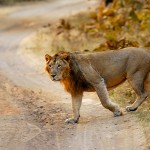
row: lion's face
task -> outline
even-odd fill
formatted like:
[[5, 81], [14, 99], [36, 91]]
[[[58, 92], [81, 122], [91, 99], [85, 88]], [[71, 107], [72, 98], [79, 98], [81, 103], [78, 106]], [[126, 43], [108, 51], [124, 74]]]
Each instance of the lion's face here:
[[60, 81], [68, 77], [69, 75], [69, 73], [70, 69], [69, 64], [66, 58], [68, 57], [68, 54], [66, 53], [60, 53], [62, 54], [57, 54], [52, 57], [51, 56], [47, 54], [45, 55], [46, 65], [46, 70], [50, 76], [51, 80], [54, 81]]

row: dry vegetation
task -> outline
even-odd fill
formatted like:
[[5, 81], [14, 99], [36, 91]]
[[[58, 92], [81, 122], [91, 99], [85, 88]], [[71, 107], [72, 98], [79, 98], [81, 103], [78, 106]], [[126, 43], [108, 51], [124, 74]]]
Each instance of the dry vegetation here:
[[[131, 0], [114, 0], [114, 2], [106, 7], [104, 5], [100, 5], [95, 11], [82, 13], [74, 16], [67, 19], [62, 19], [54, 25], [49, 24], [45, 26], [41, 29], [33, 36], [31, 41], [28, 45], [25, 50], [32, 51], [37, 54], [43, 55], [46, 52], [52, 53], [58, 51], [66, 50], [67, 51], [80, 51], [84, 52], [93, 51], [103, 51], [111, 49], [118, 49], [131, 46], [138, 47], [144, 47], [150, 50], [150, 6], [149, 1]], [[116, 100], [120, 105], [124, 107], [132, 103], [135, 98], [135, 94], [129, 86], [127, 82], [118, 88], [110, 92], [112, 99]], [[137, 115], [143, 126], [145, 130], [147, 137], [147, 141], [150, 141], [150, 101], [148, 98], [136, 112], [131, 114]]]
[[48, 50], [60, 51], [58, 50], [77, 51], [97, 51], [113, 49], [118, 49], [130, 46], [139, 47], [146, 47], [148, 50], [150, 47], [150, 27], [149, 29], [150, 23], [150, 6], [148, 2], [142, 1], [122, 0], [120, 1], [114, 0], [114, 2], [106, 7], [104, 5], [100, 5], [95, 11], [82, 13], [67, 19], [61, 19], [59, 22], [52, 26], [49, 24], [43, 27], [43, 29], [39, 30], [34, 37], [32, 45], [30, 45], [29, 49], [33, 48], [36, 52]]

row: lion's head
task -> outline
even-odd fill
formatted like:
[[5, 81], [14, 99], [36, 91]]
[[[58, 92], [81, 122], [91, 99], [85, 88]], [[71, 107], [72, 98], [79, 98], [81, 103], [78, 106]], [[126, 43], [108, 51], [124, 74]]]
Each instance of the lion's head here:
[[45, 55], [46, 65], [46, 70], [50, 76], [50, 77], [52, 80], [53, 81], [61, 81], [63, 80], [69, 76], [70, 69], [69, 64], [69, 53], [65, 52], [63, 52], [55, 54], [52, 58], [51, 56], [47, 54]]

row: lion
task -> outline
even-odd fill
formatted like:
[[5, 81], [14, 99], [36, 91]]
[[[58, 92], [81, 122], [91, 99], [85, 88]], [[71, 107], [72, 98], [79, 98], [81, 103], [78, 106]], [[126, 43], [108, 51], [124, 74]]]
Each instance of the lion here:
[[112, 102], [109, 97], [108, 90], [114, 88], [122, 83], [127, 80], [130, 84], [137, 95], [137, 99], [135, 101], [131, 106], [127, 106], [126, 109], [128, 111], [135, 111], [150, 94], [149, 88], [150, 76], [149, 72], [150, 70], [150, 51], [140, 48], [136, 48], [130, 47], [131, 48], [126, 48], [119, 50], [113, 50], [109, 51], [92, 53], [84, 54], [76, 52], [60, 52], [54, 55], [53, 57], [48, 54], [45, 55], [46, 65], [46, 69], [52, 81], [60, 81], [64, 86], [66, 91], [70, 93], [72, 98], [73, 117], [66, 120], [66, 122], [71, 123], [78, 123], [80, 115], [80, 109], [82, 101], [83, 92], [96, 92], [103, 106], [107, 109], [113, 112], [114, 116], [121, 116], [122, 112], [118, 104]]

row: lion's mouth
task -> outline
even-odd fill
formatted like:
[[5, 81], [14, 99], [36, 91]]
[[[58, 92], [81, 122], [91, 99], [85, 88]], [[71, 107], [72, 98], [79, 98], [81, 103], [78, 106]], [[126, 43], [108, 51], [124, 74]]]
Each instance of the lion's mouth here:
[[51, 78], [53, 82], [54, 81], [60, 81], [62, 79], [55, 78]]

